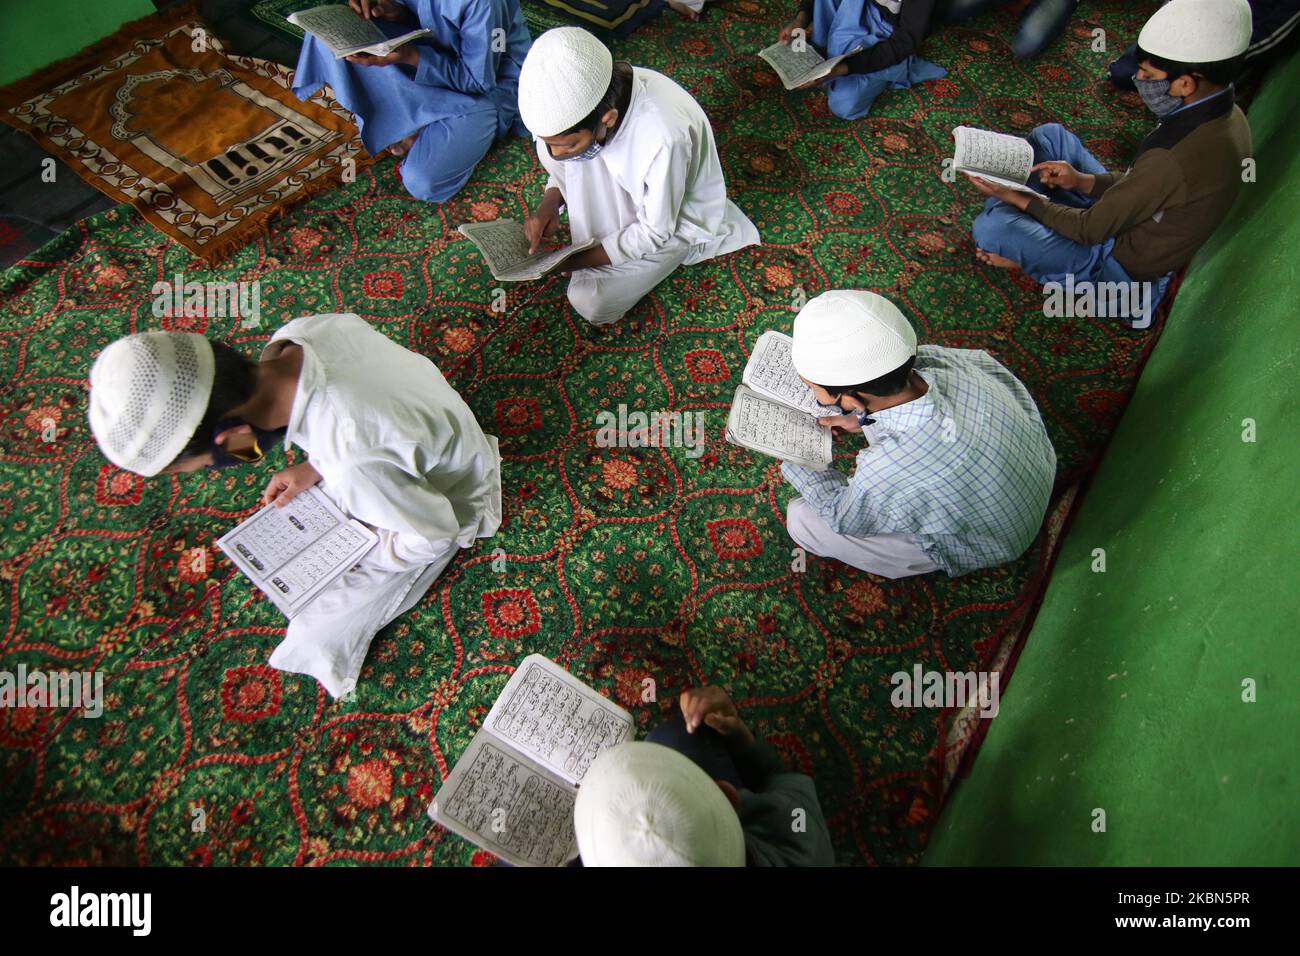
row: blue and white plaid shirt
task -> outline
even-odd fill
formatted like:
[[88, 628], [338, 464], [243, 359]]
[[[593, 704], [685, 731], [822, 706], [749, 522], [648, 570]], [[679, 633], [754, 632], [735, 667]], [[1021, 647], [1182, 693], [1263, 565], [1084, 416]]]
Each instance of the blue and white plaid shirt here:
[[930, 386], [924, 397], [870, 414], [876, 423], [865, 428], [869, 446], [858, 454], [856, 470], [850, 479], [837, 470], [818, 471], [786, 462], [782, 466], [783, 474], [834, 532], [854, 537], [891, 533], [913, 534], [933, 560], [953, 576], [1010, 561], [1025, 552], [1039, 532], [1055, 479], [1056, 457], [1037, 408], [1026, 387], [986, 352], [926, 345], [919, 348], [914, 368]]

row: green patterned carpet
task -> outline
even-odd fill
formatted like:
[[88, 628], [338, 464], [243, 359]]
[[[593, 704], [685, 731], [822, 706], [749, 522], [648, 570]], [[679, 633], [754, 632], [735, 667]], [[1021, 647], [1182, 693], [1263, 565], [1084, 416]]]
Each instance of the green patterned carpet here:
[[[721, 683], [793, 767], [814, 774], [841, 863], [915, 863], [942, 804], [951, 713], [892, 709], [888, 675], [913, 666], [977, 670], [1010, 650], [1033, 613], [1052, 551], [1041, 542], [1012, 565], [952, 581], [939, 574], [892, 584], [816, 559], [795, 574], [782, 516], [790, 494], [774, 462], [722, 442], [725, 411], [752, 343], [766, 328], [791, 329], [795, 290], [864, 287], [890, 295], [916, 323], [924, 341], [988, 349], [1023, 378], [1038, 399], [1060, 458], [1062, 493], [1088, 472], [1122, 409], [1151, 337], [1097, 320], [1044, 320], [1034, 286], [974, 264], [968, 226], [980, 203], [973, 189], [938, 177], [958, 123], [1017, 132], [1056, 118], [1073, 127], [1105, 162], [1122, 166], [1150, 122], [1140, 102], [1101, 82], [1108, 55], [1090, 50], [1093, 28], [1105, 27], [1112, 57], [1138, 30], [1152, 4], [1084, 3], [1067, 36], [1039, 61], [1016, 64], [1008, 50], [1014, 19], [1005, 12], [932, 37], [925, 52], [950, 70], [948, 79], [882, 96], [871, 119], [850, 125], [829, 115], [824, 94], [786, 96], [754, 52], [773, 38], [782, 14], [755, 0], [726, 0], [696, 26], [668, 16], [616, 47], [617, 54], [667, 73], [694, 93], [713, 118], [732, 196], [762, 230], [763, 246], [677, 273], [618, 326], [594, 331], [569, 311], [560, 283], [510, 286], [507, 312], [492, 312], [492, 280], [456, 227], [461, 221], [523, 215], [545, 181], [523, 140], [495, 148], [463, 194], [440, 208], [410, 200], [388, 159], [277, 221], [271, 234], [210, 271], [122, 207], [91, 218], [0, 278], [0, 669], [96, 669], [105, 673], [106, 713], [95, 721], [52, 710], [0, 709], [0, 863], [483, 864], [492, 858], [429, 824], [424, 809], [516, 665], [530, 651], [546, 654], [635, 712], [642, 733], [670, 711], [684, 686]], [[143, 481], [105, 465], [85, 425], [85, 381], [93, 355], [118, 335], [162, 326], [198, 329], [255, 351], [275, 327], [300, 314], [352, 310], [439, 365], [502, 445], [507, 521], [498, 537], [460, 556], [419, 607], [376, 638], [354, 697], [331, 703], [313, 681], [266, 668], [284, 621], [215, 550], [211, 542], [250, 510], [283, 453], [250, 470]], [[263, 328], [239, 332], [230, 319], [160, 321], [151, 315], [151, 284], [182, 272], [187, 280], [262, 280]], [[680, 450], [596, 448], [597, 412], [623, 404], [646, 410], [706, 410], [710, 445], [698, 460]], [[655, 678], [658, 701], [641, 704], [642, 677]], [[493, 570], [492, 548], [507, 553], [504, 571]]]

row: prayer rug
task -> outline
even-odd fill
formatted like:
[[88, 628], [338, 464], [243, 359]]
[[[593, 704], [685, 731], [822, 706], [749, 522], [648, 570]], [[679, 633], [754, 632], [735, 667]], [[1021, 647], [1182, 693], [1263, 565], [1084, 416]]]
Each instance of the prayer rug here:
[[138, 19], [85, 51], [0, 91], [0, 118], [31, 136], [93, 186], [118, 201], [131, 203], [152, 226], [203, 259], [213, 263], [267, 229], [271, 217], [318, 191], [334, 186], [370, 162], [349, 115], [324, 89], [305, 104], [291, 93], [292, 69], [268, 61], [230, 55], [189, 9]]

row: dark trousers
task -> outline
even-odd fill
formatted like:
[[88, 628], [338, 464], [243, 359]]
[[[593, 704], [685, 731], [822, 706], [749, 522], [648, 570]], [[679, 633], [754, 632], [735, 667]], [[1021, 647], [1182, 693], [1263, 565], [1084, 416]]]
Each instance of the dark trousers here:
[[681, 714], [680, 711], [650, 732], [646, 737], [647, 741], [669, 747], [688, 757], [699, 766], [713, 779], [729, 782], [738, 789], [743, 788], [744, 784], [728, 750], [725, 740], [719, 733], [706, 725], [701, 725], [692, 733], [687, 731]]

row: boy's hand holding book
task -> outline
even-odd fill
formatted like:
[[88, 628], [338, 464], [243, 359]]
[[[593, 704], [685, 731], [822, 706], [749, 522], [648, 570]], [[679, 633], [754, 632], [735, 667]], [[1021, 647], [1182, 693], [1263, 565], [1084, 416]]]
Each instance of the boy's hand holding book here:
[[818, 425], [829, 428], [840, 428], [847, 432], [857, 433], [864, 431], [856, 415], [845, 414], [821, 417], [817, 419]]
[[321, 475], [308, 460], [284, 469], [273, 475], [262, 495], [261, 502], [263, 506], [273, 503], [278, 507], [283, 507], [301, 492], [321, 481]]

